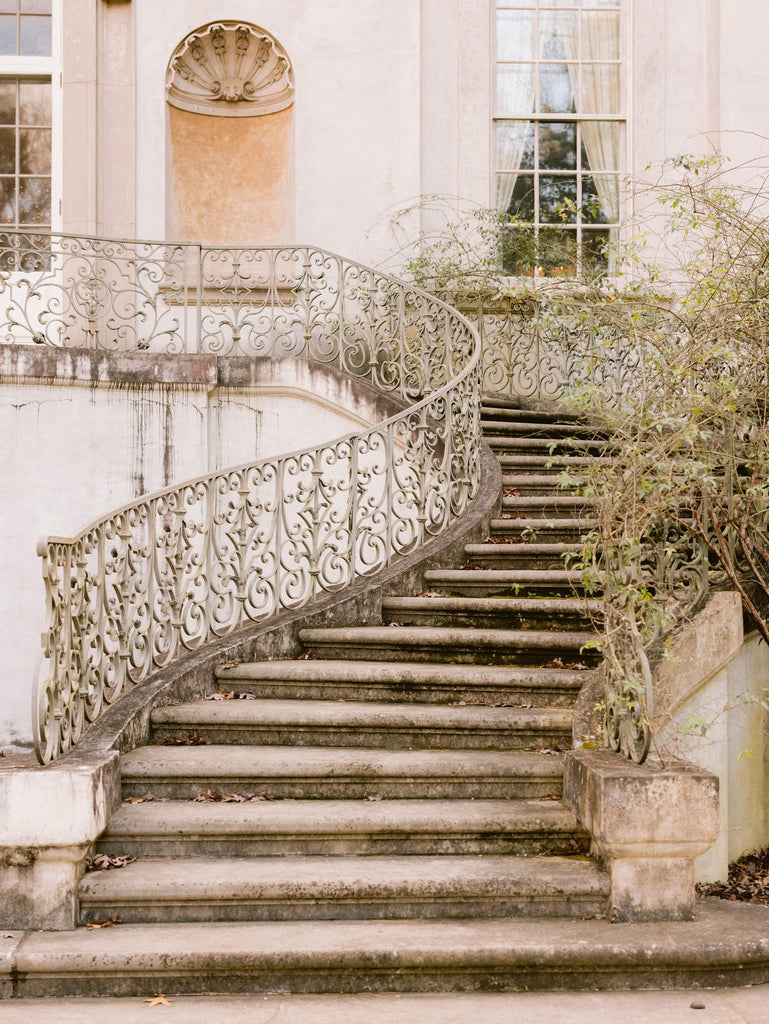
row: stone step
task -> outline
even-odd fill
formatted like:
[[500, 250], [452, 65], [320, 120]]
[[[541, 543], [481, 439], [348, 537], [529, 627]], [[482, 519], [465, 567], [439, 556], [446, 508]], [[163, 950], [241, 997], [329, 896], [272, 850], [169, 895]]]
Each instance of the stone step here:
[[158, 922], [434, 918], [584, 917], [608, 913], [608, 875], [590, 860], [564, 857], [516, 858], [507, 856], [471, 857], [410, 857], [269, 857], [204, 859], [184, 858], [135, 862], [120, 870], [98, 871], [84, 875], [79, 890], [82, 924], [119, 916], [124, 923]]
[[571, 412], [562, 407], [555, 407], [549, 410], [541, 409], [537, 410], [523, 408], [519, 405], [512, 405], [504, 404], [504, 399], [484, 399], [481, 405], [481, 415], [483, 419], [497, 419], [524, 420], [537, 423], [558, 422], [571, 422], [584, 424], [584, 417], [580, 414]]
[[490, 523], [490, 533], [492, 537], [507, 537], [516, 542], [525, 541], [548, 543], [577, 543], [588, 534], [598, 530], [599, 520], [584, 518], [547, 519], [543, 518], [513, 518], [509, 512], [510, 518], [493, 519]]
[[464, 549], [466, 559], [469, 567], [479, 566], [485, 569], [505, 569], [510, 568], [554, 570], [569, 569], [580, 557], [583, 547], [577, 543], [545, 543], [532, 541], [520, 543], [495, 543], [467, 544]]
[[164, 857], [381, 856], [494, 855], [559, 856], [588, 852], [589, 839], [572, 814], [558, 800], [432, 800], [406, 799], [402, 800], [281, 801], [236, 803], [183, 801], [123, 803], [96, 844], [97, 851], [112, 854], [129, 854], [141, 858]]
[[261, 699], [257, 700], [205, 700], [155, 709], [152, 714], [153, 736], [157, 738], [183, 738], [193, 732], [204, 735], [211, 744], [276, 745], [437, 749], [514, 749], [571, 745], [572, 714], [564, 708], [516, 708], [473, 705], [456, 706], [360, 702]]
[[463, 750], [413, 750], [355, 747], [311, 747], [204, 744], [147, 746], [134, 749], [121, 757], [122, 792], [124, 799], [146, 795], [173, 800], [189, 800], [207, 793], [264, 794], [275, 798], [297, 800], [365, 800], [370, 797], [393, 799], [452, 799], [543, 798], [561, 793], [563, 757], [555, 752]]
[[501, 503], [503, 513], [509, 513], [518, 518], [525, 516], [535, 519], [539, 518], [556, 520], [560, 517], [572, 519], [595, 509], [595, 503], [589, 499], [579, 496], [566, 494], [538, 496], [534, 495], [512, 496], [503, 496]]
[[538, 438], [543, 437], [565, 439], [575, 438], [600, 440], [602, 444], [607, 434], [599, 428], [575, 421], [563, 422], [560, 418], [536, 421], [528, 417], [524, 418], [505, 416], [488, 417], [482, 410], [481, 425], [484, 434], [515, 437]]
[[539, 437], [508, 435], [495, 430], [495, 433], [484, 433], [484, 440], [491, 449], [502, 454], [552, 454], [559, 455], [577, 454], [582, 456], [594, 454], [603, 455], [607, 454], [607, 441], [603, 439], [566, 437], [562, 438]]
[[217, 668], [214, 674], [222, 688], [267, 697], [368, 701], [390, 700], [437, 704], [462, 701], [534, 706], [571, 707], [579, 690], [588, 680], [588, 672], [553, 669], [397, 662], [378, 662], [347, 660], [287, 660], [236, 664]]
[[570, 597], [584, 593], [582, 574], [575, 571], [535, 570], [458, 569], [454, 570], [427, 570], [424, 574], [424, 581], [428, 588], [442, 593], [470, 597], [491, 597], [495, 596], [532, 597], [541, 595]]
[[510, 496], [509, 491], [515, 491], [517, 495], [570, 495], [570, 490], [559, 486], [557, 473], [507, 473], [502, 476], [503, 493]]
[[405, 625], [468, 626], [479, 628], [542, 629], [547, 628], [584, 630], [597, 627], [603, 616], [603, 602], [598, 599], [572, 598], [472, 598], [431, 596], [412, 598], [385, 598], [381, 604], [384, 622], [395, 621]]
[[610, 460], [599, 456], [551, 455], [546, 453], [534, 454], [519, 453], [511, 454], [498, 453], [498, 457], [503, 473], [510, 472], [521, 474], [549, 475], [554, 476], [566, 470], [578, 472], [580, 468], [587, 467]]
[[556, 657], [590, 659], [591, 651], [584, 655], [580, 652], [587, 645], [592, 646], [595, 640], [594, 632], [574, 631], [499, 630], [438, 627], [400, 627], [392, 626], [372, 626], [304, 629], [299, 631], [299, 638], [314, 657], [346, 658], [370, 660], [443, 661], [448, 659], [457, 664], [537, 665], [545, 663]]
[[[296, 993], [565, 991], [707, 988], [717, 985], [754, 985], [769, 980], [769, 944], [763, 907], [716, 901], [699, 910], [693, 922], [614, 924], [605, 920], [499, 919], [459, 921], [394, 921], [198, 922], [150, 925], [132, 924], [89, 930], [17, 933], [5, 942], [9, 951], [1, 969], [16, 998], [112, 995], [147, 999], [159, 990], [171, 997], [195, 993], [292, 992]], [[420, 1019], [414, 995], [393, 1003], [388, 1020], [402, 1024]], [[447, 1002], [443, 1019], [459, 1020]], [[630, 1019], [626, 1010], [605, 1020]], [[509, 1021], [522, 1020], [511, 1005]], [[268, 1011], [282, 1016], [283, 1002]], [[334, 1020], [346, 1011], [341, 1005]], [[461, 1016], [463, 1021], [484, 1019]]]

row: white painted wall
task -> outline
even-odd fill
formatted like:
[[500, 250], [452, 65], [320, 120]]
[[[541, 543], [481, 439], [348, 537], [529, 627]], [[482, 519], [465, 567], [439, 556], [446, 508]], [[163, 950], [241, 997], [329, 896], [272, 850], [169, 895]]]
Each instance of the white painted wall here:
[[0, 618], [6, 625], [6, 640], [0, 647], [0, 750], [30, 743], [30, 699], [44, 621], [44, 595], [40, 561], [35, 552], [38, 538], [48, 535], [69, 536], [138, 495], [219, 469], [325, 442], [383, 419], [383, 410], [353, 390], [350, 384], [298, 360], [261, 360], [257, 376], [261, 382], [251, 387], [225, 388], [201, 384], [170, 387], [115, 381], [92, 382], [74, 378], [34, 382], [0, 377], [0, 458], [3, 478], [0, 499]]
[[719, 779], [721, 827], [718, 841], [694, 863], [697, 879], [702, 881], [725, 880], [729, 863], [744, 854], [760, 850], [769, 843], [769, 712], [762, 704], [769, 696], [769, 648], [753, 632], [724, 664], [714, 665], [697, 688], [692, 690], [676, 709], [673, 721], [658, 739], [665, 752], [693, 762], [714, 773]]

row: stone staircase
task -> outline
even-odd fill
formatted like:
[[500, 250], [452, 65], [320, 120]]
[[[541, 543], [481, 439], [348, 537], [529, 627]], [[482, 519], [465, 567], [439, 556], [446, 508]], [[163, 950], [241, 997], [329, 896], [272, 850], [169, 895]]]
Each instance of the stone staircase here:
[[264, 992], [433, 992], [645, 988], [765, 981], [769, 967], [769, 945], [754, 942], [750, 915], [719, 906], [702, 911], [694, 923], [609, 924], [609, 876], [588, 854], [589, 837], [562, 801], [563, 752], [571, 746], [575, 701], [595, 680], [597, 656], [590, 646], [601, 623], [602, 601], [581, 591], [581, 578], [562, 558], [578, 549], [578, 537], [593, 526], [588, 502], [557, 487], [557, 473], [606, 456], [603, 442], [572, 417], [517, 408], [512, 401], [494, 400], [484, 407], [483, 428], [503, 467], [502, 511], [485, 543], [467, 545], [464, 564], [425, 571], [421, 593], [389, 596], [382, 603], [382, 625], [302, 630], [305, 655], [297, 660], [224, 665], [217, 670], [220, 695], [153, 711], [151, 743], [121, 757], [123, 802], [96, 845], [95, 855], [135, 859], [118, 870], [91, 871], [79, 883], [80, 929], [25, 934], [14, 955], [12, 993], [29, 997]]
[[[589, 837], [561, 800], [563, 751], [572, 745], [573, 702], [596, 668], [597, 655], [590, 647], [601, 621], [601, 600], [582, 593], [580, 575], [563, 562], [592, 523], [587, 502], [558, 488], [557, 473], [601, 456], [602, 442], [573, 417], [520, 409], [510, 400], [492, 400], [484, 407], [483, 429], [503, 468], [502, 512], [485, 543], [467, 545], [464, 565], [425, 572], [423, 592], [384, 598], [381, 625], [301, 630], [306, 655], [296, 660], [222, 666], [217, 673], [220, 696], [154, 710], [151, 743], [122, 755], [122, 801], [94, 853], [137, 858], [122, 869], [87, 872], [79, 890], [81, 927], [26, 987], [28, 994], [135, 994], [157, 984], [169, 992], [414, 990], [419, 991], [561, 987], [545, 952], [560, 934], [563, 975], [572, 986], [596, 987], [580, 958], [580, 928], [605, 926], [610, 879], [588, 855]], [[120, 920], [120, 926], [106, 931], [93, 927]]]

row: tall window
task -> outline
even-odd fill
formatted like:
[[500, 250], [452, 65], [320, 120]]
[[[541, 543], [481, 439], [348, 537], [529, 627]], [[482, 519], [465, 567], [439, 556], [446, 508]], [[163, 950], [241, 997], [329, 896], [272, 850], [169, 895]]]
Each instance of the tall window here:
[[52, 0], [0, 0], [0, 230], [49, 230], [51, 226], [52, 108], [51, 74], [52, 70]]
[[512, 273], [572, 274], [605, 267], [607, 244], [618, 229], [623, 111], [621, 67], [621, 0], [496, 0], [495, 153], [496, 207], [513, 218], [505, 260], [507, 270]]

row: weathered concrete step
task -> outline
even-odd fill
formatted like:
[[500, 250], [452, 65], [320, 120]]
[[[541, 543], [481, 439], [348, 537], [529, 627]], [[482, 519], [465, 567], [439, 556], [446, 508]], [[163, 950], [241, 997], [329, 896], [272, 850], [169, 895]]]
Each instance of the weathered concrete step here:
[[556, 475], [567, 469], [578, 472], [580, 468], [591, 466], [597, 463], [608, 462], [608, 458], [597, 456], [585, 456], [558, 454], [531, 454], [521, 453], [509, 454], [499, 453], [497, 457], [504, 472], [513, 472], [522, 474], [531, 473], [538, 475]]
[[544, 437], [553, 439], [572, 438], [605, 440], [606, 434], [596, 427], [575, 421], [566, 422], [560, 419], [534, 420], [529, 417], [524, 418], [505, 416], [489, 416], [482, 410], [481, 425], [484, 434], [515, 437], [538, 438]]
[[492, 450], [513, 454], [523, 453], [538, 454], [554, 454], [561, 455], [571, 453], [583, 455], [592, 454], [602, 455], [607, 454], [608, 443], [604, 439], [532, 437], [526, 436], [507, 435], [499, 432], [484, 434], [484, 440]]
[[147, 746], [134, 749], [121, 757], [122, 791], [124, 797], [136, 797], [149, 793], [156, 797], [185, 800], [208, 793], [267, 794], [272, 797], [307, 800], [360, 800], [373, 796], [391, 799], [463, 799], [538, 798], [561, 793], [562, 755], [527, 751], [445, 750], [412, 750], [354, 747], [304, 747], [207, 744], [191, 746]]
[[399, 701], [442, 703], [459, 701], [571, 707], [578, 690], [587, 682], [586, 673], [561, 669], [553, 669], [396, 662], [378, 662], [346, 660], [288, 660], [248, 663], [218, 668], [215, 674], [221, 686], [265, 697], [303, 698], [368, 701], [392, 699]]
[[489, 569], [517, 568], [555, 570], [568, 569], [570, 562], [576, 560], [581, 555], [582, 547], [579, 543], [546, 543], [533, 541], [521, 543], [487, 543], [466, 545], [464, 551], [468, 562]]
[[315, 657], [381, 660], [451, 661], [461, 664], [502, 664], [537, 665], [559, 656], [577, 656], [584, 647], [594, 642], [596, 633], [580, 631], [497, 630], [438, 627], [361, 626], [353, 627], [302, 629], [299, 633], [300, 640]]
[[484, 628], [539, 629], [546, 628], [583, 630], [596, 627], [603, 615], [603, 602], [597, 599], [573, 598], [472, 598], [436, 597], [389, 598], [383, 599], [382, 610], [384, 621], [395, 621], [403, 624], [469, 626]]
[[520, 495], [568, 495], [570, 490], [559, 485], [557, 473], [504, 473], [502, 479], [503, 489], [508, 490], [515, 490]]
[[427, 570], [424, 574], [425, 583], [431, 589], [444, 593], [470, 597], [513, 596], [528, 596], [544, 592], [549, 595], [572, 596], [584, 592], [582, 574], [576, 571], [488, 569], [459, 569], [455, 570]]
[[470, 857], [411, 857], [178, 858], [135, 862], [120, 870], [92, 872], [83, 877], [79, 891], [82, 924], [119, 916], [124, 923], [153, 922], [432, 918], [583, 917], [607, 913], [608, 877], [592, 860], [562, 857], [518, 858], [508, 856]]
[[589, 840], [571, 812], [556, 800], [403, 800], [288, 801], [231, 803], [180, 801], [122, 804], [97, 843], [97, 851], [113, 854], [130, 853], [140, 858], [157, 857], [358, 856], [465, 855], [567, 855], [587, 852]]
[[[8, 951], [1, 968], [15, 997], [120, 995], [147, 998], [159, 990], [171, 997], [188, 993], [309, 992], [324, 993], [380, 992], [579, 991], [676, 988], [758, 984], [769, 980], [769, 932], [765, 907], [716, 901], [699, 911], [694, 922], [612, 924], [605, 920], [378, 921], [241, 922], [134, 925], [70, 932], [16, 933], [4, 941]], [[401, 1022], [417, 1020], [395, 1004], [391, 1020]]]
[[534, 495], [512, 496], [503, 496], [501, 504], [503, 512], [512, 513], [515, 517], [528, 516], [532, 518], [542, 518], [550, 520], [556, 520], [560, 517], [571, 519], [583, 513], [594, 509], [595, 503], [589, 499], [575, 495], [562, 494], [538, 496]]
[[581, 414], [572, 412], [562, 407], [554, 407], [550, 409], [527, 409], [515, 404], [506, 404], [508, 400], [487, 398], [482, 401], [481, 408], [482, 418], [520, 419], [532, 422], [584, 422], [584, 418]]
[[385, 703], [263, 699], [259, 700], [199, 701], [156, 709], [152, 714], [153, 736], [158, 737], [182, 737], [192, 731], [202, 734], [213, 744], [292, 744], [297, 746], [368, 747], [435, 749], [514, 749], [571, 745], [572, 714], [566, 709], [431, 705]]
[[599, 520], [584, 518], [561, 518], [555, 519], [533, 518], [510, 518], [491, 519], [490, 526], [491, 536], [523, 537], [527, 540], [538, 541], [546, 543], [575, 543], [587, 534], [597, 530], [599, 526]]

